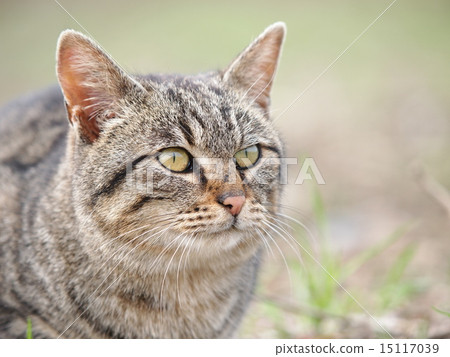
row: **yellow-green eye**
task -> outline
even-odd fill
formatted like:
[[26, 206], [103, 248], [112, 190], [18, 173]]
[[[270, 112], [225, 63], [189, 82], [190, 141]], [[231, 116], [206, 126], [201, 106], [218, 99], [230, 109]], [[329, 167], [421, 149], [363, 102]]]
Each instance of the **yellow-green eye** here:
[[234, 156], [235, 161], [238, 168], [243, 169], [249, 168], [256, 164], [260, 156], [260, 150], [258, 146], [257, 145], [253, 145], [253, 146], [248, 147], [237, 152]]
[[161, 151], [158, 157], [159, 162], [165, 167], [170, 170], [176, 172], [184, 172], [190, 170], [192, 162], [190, 156], [187, 151], [181, 148], [173, 147], [175, 148], [168, 148]]

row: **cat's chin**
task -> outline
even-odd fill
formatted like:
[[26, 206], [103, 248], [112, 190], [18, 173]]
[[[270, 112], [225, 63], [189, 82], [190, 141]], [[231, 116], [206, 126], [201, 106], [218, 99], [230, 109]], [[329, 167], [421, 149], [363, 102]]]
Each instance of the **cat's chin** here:
[[246, 251], [253, 251], [253, 247], [259, 246], [253, 235], [250, 230], [243, 230], [231, 225], [231, 227], [227, 229], [219, 229], [207, 231], [197, 235], [196, 238], [197, 243], [200, 250], [213, 248], [214, 251], [218, 253], [233, 250], [240, 245], [240, 249]]

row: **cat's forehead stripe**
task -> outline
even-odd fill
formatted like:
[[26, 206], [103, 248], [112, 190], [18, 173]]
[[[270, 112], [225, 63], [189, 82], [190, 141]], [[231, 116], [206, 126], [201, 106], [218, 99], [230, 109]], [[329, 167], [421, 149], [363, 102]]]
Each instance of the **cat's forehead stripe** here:
[[185, 143], [190, 147], [196, 147], [200, 150], [204, 150], [206, 155], [225, 156], [244, 147], [260, 143], [273, 147], [278, 147], [279, 143], [271, 125], [266, 117], [252, 107], [253, 102], [234, 91], [230, 91], [221, 84], [217, 76], [210, 75], [194, 76], [159, 76], [152, 75], [151, 79], [158, 87], [165, 100], [165, 111], [159, 118], [160, 124], [165, 130], [169, 130], [173, 136]]
[[214, 84], [204, 82], [199, 79], [194, 80], [189, 78], [177, 78], [172, 81], [168, 80], [164, 82], [161, 89], [170, 104], [171, 110], [159, 119], [163, 122], [166, 121], [172, 123], [172, 131], [182, 138], [191, 146], [196, 146], [208, 150], [217, 155], [226, 152], [233, 151], [242, 141], [242, 131], [236, 120], [233, 108], [223, 90]]

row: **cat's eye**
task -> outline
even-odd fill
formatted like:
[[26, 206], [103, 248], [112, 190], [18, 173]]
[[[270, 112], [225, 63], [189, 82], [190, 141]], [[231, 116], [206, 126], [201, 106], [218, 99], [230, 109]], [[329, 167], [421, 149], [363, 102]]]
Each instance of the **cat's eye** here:
[[192, 165], [192, 161], [191, 157], [187, 151], [181, 148], [173, 147], [174, 148], [169, 148], [162, 150], [158, 156], [158, 161], [166, 168], [172, 171], [177, 172], [185, 172], [190, 171]]
[[258, 145], [253, 145], [239, 151], [234, 155], [234, 159], [237, 167], [240, 169], [246, 169], [251, 167], [255, 165], [259, 159], [260, 157], [260, 150]]

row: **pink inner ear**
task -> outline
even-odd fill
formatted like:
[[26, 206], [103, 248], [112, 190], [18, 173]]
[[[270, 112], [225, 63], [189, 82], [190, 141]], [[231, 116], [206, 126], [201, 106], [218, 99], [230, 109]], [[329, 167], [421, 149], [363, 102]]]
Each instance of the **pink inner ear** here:
[[[76, 44], [72, 44], [73, 47], [66, 46], [60, 48], [58, 66], [58, 75], [61, 87], [64, 94], [69, 120], [74, 124], [76, 123], [82, 136], [90, 142], [92, 142], [98, 138], [100, 132], [96, 118], [96, 112], [99, 111], [101, 102], [96, 87], [100, 87], [100, 83], [95, 83], [95, 79], [90, 72], [96, 70], [89, 61], [93, 61], [91, 52], [85, 48], [80, 48]], [[84, 56], [80, 55], [80, 51], [85, 51]], [[97, 61], [96, 66], [100, 65]]]
[[78, 106], [71, 107], [67, 104], [67, 110], [70, 120], [73, 124], [77, 124], [79, 127], [80, 133], [83, 138], [89, 142], [94, 142], [98, 137], [100, 132], [96, 118], [90, 118], [82, 108]]
[[67, 103], [69, 107], [80, 106], [89, 118], [95, 109], [95, 103], [91, 98], [95, 97], [94, 83], [86, 85], [89, 82], [88, 77], [90, 76], [88, 72], [90, 68], [84, 68], [82, 62], [81, 64], [82, 58], [71, 48], [66, 48], [60, 52], [58, 71], [60, 83]]

